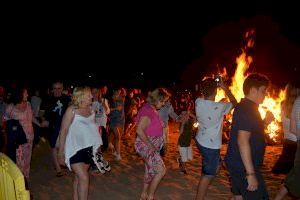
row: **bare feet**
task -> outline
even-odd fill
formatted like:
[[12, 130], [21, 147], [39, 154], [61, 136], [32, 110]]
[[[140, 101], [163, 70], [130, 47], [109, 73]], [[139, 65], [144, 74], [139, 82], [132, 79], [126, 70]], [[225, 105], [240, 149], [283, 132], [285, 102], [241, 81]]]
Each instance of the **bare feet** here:
[[147, 200], [155, 200], [155, 198], [153, 197], [148, 197]]
[[146, 193], [142, 193], [140, 199], [141, 200], [148, 200], [148, 195]]

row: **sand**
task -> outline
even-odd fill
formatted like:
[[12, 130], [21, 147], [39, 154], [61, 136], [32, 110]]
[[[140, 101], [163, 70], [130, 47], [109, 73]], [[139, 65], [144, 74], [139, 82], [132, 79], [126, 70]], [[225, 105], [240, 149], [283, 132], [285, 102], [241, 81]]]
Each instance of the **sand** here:
[[[133, 146], [134, 140], [134, 136], [129, 139], [123, 139], [121, 151], [122, 151], [122, 161], [115, 161], [110, 152], [105, 152], [104, 157], [111, 163], [112, 171], [104, 174], [97, 174], [90, 172], [89, 199], [94, 200], [132, 200], [139, 199], [143, 184], [144, 166], [143, 162], [134, 150]], [[157, 199], [162, 200], [194, 200], [196, 194], [198, 182], [201, 174], [201, 157], [195, 145], [194, 140], [192, 143], [193, 147], [194, 159], [187, 164], [187, 174], [180, 173], [176, 159], [178, 156], [177, 140], [178, 136], [178, 129], [171, 124], [170, 133], [170, 141], [167, 154], [164, 159], [167, 170], [166, 174], [158, 188], [156, 195]], [[34, 200], [48, 200], [72, 199], [72, 185], [73, 175], [70, 171], [66, 176], [60, 177], [56, 177], [50, 154], [50, 148], [47, 142], [41, 141], [38, 146], [34, 148], [32, 159], [30, 189]], [[276, 146], [268, 146], [266, 152], [263, 168], [263, 172], [271, 200], [278, 190], [285, 175], [275, 175], [271, 173], [271, 169], [280, 154], [282, 148], [280, 144]], [[223, 167], [208, 191], [207, 200], [222, 200], [229, 199], [231, 195], [227, 171]], [[226, 151], [227, 145], [223, 145], [221, 153], [223, 157]], [[290, 196], [285, 199], [292, 199]]]

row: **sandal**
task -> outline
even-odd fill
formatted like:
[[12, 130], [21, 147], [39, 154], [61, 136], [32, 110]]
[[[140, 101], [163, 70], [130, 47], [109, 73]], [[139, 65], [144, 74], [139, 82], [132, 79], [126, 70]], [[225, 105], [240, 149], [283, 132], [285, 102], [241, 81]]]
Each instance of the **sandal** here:
[[63, 171], [60, 171], [56, 173], [56, 177], [61, 177], [67, 174], [66, 173], [66, 172], [62, 170]]

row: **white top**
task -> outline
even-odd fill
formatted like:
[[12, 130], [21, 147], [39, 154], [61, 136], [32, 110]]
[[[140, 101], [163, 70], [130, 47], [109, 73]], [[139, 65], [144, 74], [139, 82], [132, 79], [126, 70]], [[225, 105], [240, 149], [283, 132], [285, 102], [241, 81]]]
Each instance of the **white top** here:
[[204, 100], [203, 98], [197, 98], [195, 102], [195, 104], [196, 116], [199, 123], [199, 126], [198, 131], [196, 137], [197, 142], [201, 145], [207, 148], [215, 149], [219, 149], [221, 148], [222, 140], [222, 131], [224, 115], [228, 114], [232, 107], [232, 103], [216, 102], [208, 100]]
[[286, 116], [281, 106], [281, 116], [283, 128], [284, 135], [284, 139], [290, 140], [296, 142], [297, 142], [297, 138], [296, 135], [290, 132], [290, 119], [286, 117]]
[[[95, 116], [95, 121], [98, 126], [102, 126], [106, 128], [107, 120], [108, 119], [107, 116], [109, 114], [110, 110], [109, 110], [105, 112], [105, 110], [103, 104], [98, 101], [94, 101], [92, 104], [92, 108], [95, 112], [96, 113]], [[108, 108], [109, 108], [107, 99], [102, 98], [102, 101], [104, 101], [104, 103], [107, 107]]]
[[295, 119], [296, 126], [296, 130], [295, 130], [297, 134], [297, 139], [300, 140], [300, 96], [298, 96], [294, 103], [292, 111], [292, 113], [291, 117], [294, 121]]
[[40, 97], [36, 96], [32, 96], [31, 99], [31, 104], [33, 112], [35, 117], [39, 117], [40, 106], [42, 101], [42, 99]]
[[75, 113], [74, 116], [73, 120], [70, 126], [66, 137], [65, 150], [65, 162], [69, 169], [71, 170], [70, 163], [70, 158], [76, 154], [79, 150], [89, 147], [93, 146], [93, 152], [94, 158], [98, 148], [103, 144], [100, 134], [99, 134], [97, 125], [95, 123], [95, 115], [94, 113], [89, 116], [90, 117], [85, 117]]

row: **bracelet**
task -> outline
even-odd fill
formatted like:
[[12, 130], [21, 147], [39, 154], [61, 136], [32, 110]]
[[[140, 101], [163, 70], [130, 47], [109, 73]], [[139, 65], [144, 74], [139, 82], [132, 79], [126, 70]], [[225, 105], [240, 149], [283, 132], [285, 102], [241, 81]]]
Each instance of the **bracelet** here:
[[252, 173], [246, 173], [246, 177], [250, 176], [254, 176], [255, 174], [255, 172], [250, 172]]

